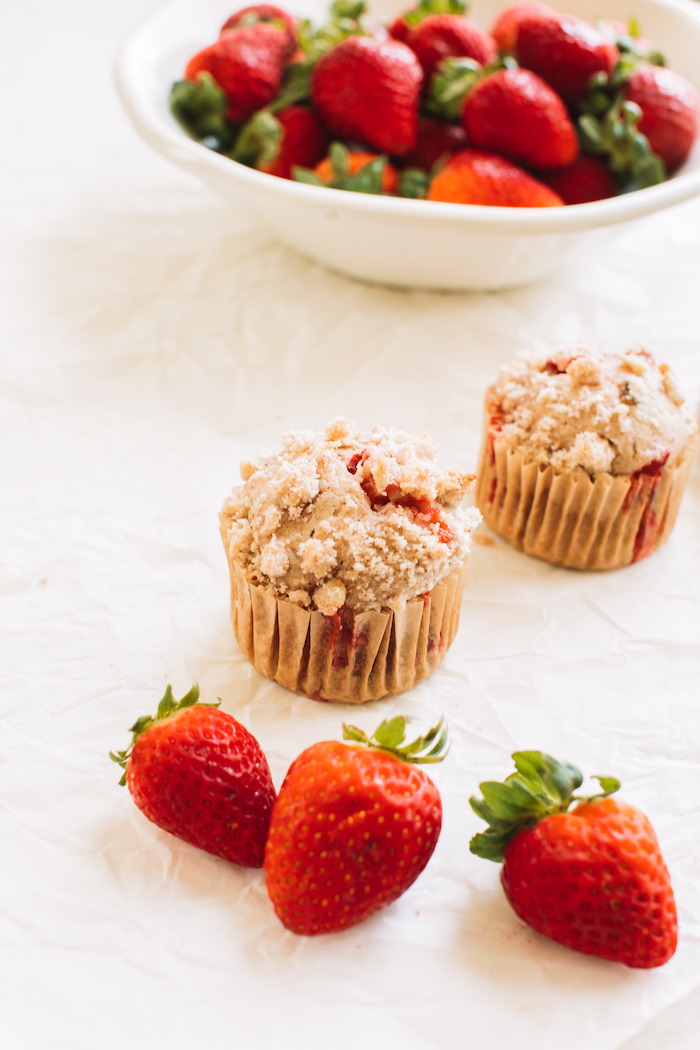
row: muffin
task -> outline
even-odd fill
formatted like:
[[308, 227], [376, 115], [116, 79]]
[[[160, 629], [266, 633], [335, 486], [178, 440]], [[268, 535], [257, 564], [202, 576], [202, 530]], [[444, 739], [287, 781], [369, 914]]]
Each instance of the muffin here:
[[477, 509], [459, 507], [475, 476], [434, 466], [435, 447], [426, 434], [417, 438], [391, 428], [357, 432], [350, 421], [337, 418], [321, 435], [296, 431], [283, 436], [281, 451], [241, 465], [242, 484], [225, 503], [220, 515], [221, 533], [230, 569], [232, 622], [237, 641], [252, 664], [263, 674], [291, 690], [314, 699], [358, 703], [407, 690], [431, 673], [441, 662], [456, 633], [472, 533], [482, 519]]
[[613, 569], [631, 564], [649, 555], [670, 536], [690, 467], [696, 440], [696, 428], [666, 364], [657, 365], [651, 354], [641, 348], [618, 354], [579, 349], [552, 357], [523, 352], [501, 369], [498, 381], [487, 391], [485, 433], [481, 453], [476, 498], [487, 524], [519, 550], [561, 566], [582, 569]]

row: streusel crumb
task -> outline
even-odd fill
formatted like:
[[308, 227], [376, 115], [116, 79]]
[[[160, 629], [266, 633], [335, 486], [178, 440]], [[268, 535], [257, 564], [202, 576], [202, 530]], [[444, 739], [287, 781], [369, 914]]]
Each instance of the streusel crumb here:
[[640, 348], [620, 354], [581, 349], [549, 356], [524, 352], [501, 368], [499, 379], [487, 392], [487, 411], [500, 427], [502, 436], [512, 450], [524, 455], [526, 461], [552, 465], [557, 471], [583, 470], [592, 475], [606, 471], [618, 475], [631, 474], [650, 464], [671, 462], [684, 450], [695, 426], [666, 364], [658, 366], [650, 353]]
[[280, 453], [265, 453], [257, 464], [241, 464], [243, 483], [224, 504], [223, 514], [230, 522], [227, 535], [230, 553], [251, 581], [299, 605], [331, 615], [345, 605], [357, 611], [402, 608], [408, 600], [426, 592], [463, 562], [471, 547], [471, 534], [482, 519], [478, 509], [459, 507], [475, 476], [434, 466], [436, 450], [428, 436], [413, 437], [400, 431], [375, 427], [371, 432], [356, 432], [353, 422], [340, 418], [329, 424], [324, 433], [294, 432], [284, 435]]

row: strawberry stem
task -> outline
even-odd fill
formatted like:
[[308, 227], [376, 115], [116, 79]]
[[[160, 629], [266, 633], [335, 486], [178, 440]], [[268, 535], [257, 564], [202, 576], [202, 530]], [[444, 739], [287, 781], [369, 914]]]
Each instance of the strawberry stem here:
[[424, 109], [429, 113], [449, 121], [459, 120], [463, 101], [478, 81], [501, 69], [508, 68], [517, 68], [517, 62], [510, 56], [502, 55], [490, 65], [483, 67], [473, 59], [465, 57], [449, 57], [439, 63], [431, 79]]
[[370, 737], [357, 727], [343, 723], [343, 739], [355, 742], [374, 749], [390, 753], [410, 764], [424, 764], [440, 762], [445, 758], [449, 750], [448, 741], [448, 729], [443, 716], [438, 723], [424, 734], [406, 743], [406, 726], [414, 720], [406, 716], [397, 716], [388, 720], [384, 720]]
[[126, 783], [126, 768], [134, 746], [139, 736], [143, 733], [153, 724], [189, 707], [200, 706], [218, 707], [222, 701], [210, 703], [199, 702], [199, 686], [195, 683], [184, 697], [177, 702], [174, 698], [171, 685], [167, 685], [165, 693], [159, 703], [156, 716], [146, 715], [139, 717], [129, 731], [132, 733], [132, 739], [128, 748], [122, 751], [109, 752], [109, 757], [125, 771], [119, 783], [123, 787]]
[[484, 799], [470, 798], [470, 804], [475, 813], [489, 824], [488, 830], [476, 834], [470, 841], [470, 851], [483, 858], [498, 862], [502, 861], [506, 847], [522, 829], [535, 827], [539, 821], [552, 814], [568, 812], [572, 804], [599, 800], [617, 791], [621, 784], [616, 778], [596, 776], [601, 786], [601, 792], [585, 797], [573, 795], [583, 782], [583, 777], [578, 767], [557, 760], [540, 751], [523, 751], [512, 754], [517, 771], [506, 778], [505, 782], [484, 782], [479, 785]]
[[661, 158], [654, 154], [645, 135], [637, 129], [643, 112], [636, 103], [625, 100], [624, 89], [632, 73], [641, 65], [646, 64], [646, 60], [629, 51], [622, 53], [610, 75], [600, 71], [591, 77], [587, 94], [580, 104], [577, 126], [582, 152], [604, 157], [606, 165], [617, 179], [622, 193], [658, 184], [666, 179], [665, 167]]

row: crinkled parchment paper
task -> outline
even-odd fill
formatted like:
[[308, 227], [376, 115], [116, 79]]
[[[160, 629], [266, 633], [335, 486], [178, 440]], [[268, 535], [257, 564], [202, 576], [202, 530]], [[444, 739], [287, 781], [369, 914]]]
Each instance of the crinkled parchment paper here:
[[[113, 42], [144, 14], [144, 4], [42, 3], [7, 14], [1, 64], [8, 85], [22, 84], [22, 104], [8, 114], [3, 135], [11, 153], [2, 171], [1, 546], [2, 681], [0, 735], [2, 1042], [11, 1048], [244, 1047], [248, 1050], [509, 1047], [531, 1050], [564, 1039], [570, 1050], [613, 1050], [700, 986], [700, 478], [695, 470], [670, 544], [647, 561], [612, 575], [576, 574], [533, 561], [495, 540], [475, 546], [458, 638], [437, 674], [409, 694], [352, 710], [294, 697], [254, 672], [236, 647], [229, 622], [227, 573], [216, 514], [239, 466], [290, 427], [317, 427], [337, 414], [434, 433], [444, 465], [475, 467], [484, 388], [501, 362], [522, 346], [565, 346], [581, 338], [619, 349], [640, 342], [672, 364], [694, 405], [700, 388], [700, 205], [691, 204], [619, 231], [603, 255], [590, 253], [545, 285], [493, 296], [407, 293], [363, 286], [333, 275], [276, 245], [137, 141], [120, 112], [108, 78]], [[278, 786], [295, 754], [314, 741], [339, 735], [344, 717], [369, 729], [396, 712], [449, 719], [454, 746], [445, 764], [432, 769], [446, 808], [442, 837], [428, 869], [403, 898], [371, 921], [341, 935], [305, 940], [283, 931], [268, 902], [261, 872], [236, 868], [188, 847], [149, 824], [135, 808], [106, 752], [127, 745], [127, 726], [155, 705], [167, 681], [183, 692], [193, 680], [254, 732], [268, 754]], [[467, 843], [479, 824], [467, 805], [480, 780], [508, 774], [512, 750], [541, 747], [592, 772], [620, 775], [624, 797], [649, 813], [671, 870], [680, 910], [681, 936], [677, 957], [659, 971], [641, 972], [577, 955], [536, 936], [515, 919], [500, 890], [498, 866], [471, 857]]]

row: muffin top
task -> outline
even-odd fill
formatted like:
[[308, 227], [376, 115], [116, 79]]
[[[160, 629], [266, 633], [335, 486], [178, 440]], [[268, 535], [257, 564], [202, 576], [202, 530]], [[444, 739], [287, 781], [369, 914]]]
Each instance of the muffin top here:
[[232, 558], [239, 564], [250, 581], [311, 610], [331, 615], [345, 605], [357, 611], [403, 608], [407, 601], [429, 591], [439, 580], [461, 564], [471, 546], [471, 533], [482, 519], [478, 509], [459, 507], [475, 476], [454, 471], [439, 471], [434, 464], [436, 448], [427, 434], [416, 438], [397, 430], [376, 427], [368, 432], [357, 432], [352, 422], [338, 417], [321, 435], [298, 431], [284, 435], [280, 453], [264, 453], [257, 464], [241, 464], [243, 483], [223, 505], [222, 522]]
[[619, 354], [577, 348], [551, 357], [522, 351], [513, 362], [501, 368], [498, 381], [487, 391], [486, 408], [510, 449], [524, 455], [526, 462], [550, 464], [560, 472], [582, 469], [590, 474], [605, 472], [626, 476], [654, 463], [659, 467], [678, 458], [696, 428], [666, 364], [657, 365], [651, 353], [639, 348]]

